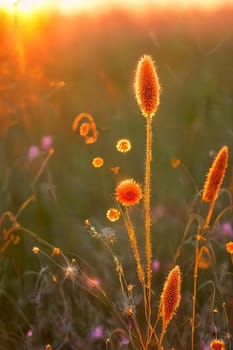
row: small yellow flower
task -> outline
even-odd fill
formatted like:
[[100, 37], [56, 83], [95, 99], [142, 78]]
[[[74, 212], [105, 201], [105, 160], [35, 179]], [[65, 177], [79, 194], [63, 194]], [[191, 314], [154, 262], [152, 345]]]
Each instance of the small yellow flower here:
[[119, 220], [121, 214], [119, 210], [115, 208], [109, 208], [106, 213], [106, 217], [107, 217], [109, 221], [114, 222], [118, 220]]
[[93, 167], [98, 168], [102, 167], [104, 163], [104, 162], [103, 158], [99, 157], [97, 157], [93, 159], [92, 162]]
[[132, 147], [130, 141], [127, 139], [120, 139], [116, 144], [116, 148], [119, 152], [124, 153], [125, 153], [131, 150]]
[[32, 252], [35, 254], [37, 254], [41, 251], [40, 250], [39, 248], [35, 246], [35, 247], [32, 248]]

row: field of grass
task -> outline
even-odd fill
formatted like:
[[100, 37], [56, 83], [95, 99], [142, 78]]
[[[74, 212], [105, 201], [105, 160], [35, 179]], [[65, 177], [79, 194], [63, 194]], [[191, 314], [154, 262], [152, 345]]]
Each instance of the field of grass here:
[[[192, 303], [197, 227], [203, 227], [209, 204], [201, 202], [201, 195], [208, 170], [216, 155], [223, 145], [228, 146], [229, 154], [228, 165], [210, 224], [200, 241], [203, 253], [199, 266], [195, 320], [194, 350], [221, 349], [233, 349], [233, 276], [231, 255], [225, 249], [226, 242], [233, 241], [232, 195], [233, 191], [233, 113], [233, 65], [233, 8], [229, 6], [212, 12], [193, 11], [156, 11], [139, 14], [115, 10], [101, 15], [87, 14], [64, 17], [58, 14], [40, 17], [33, 22], [0, 14], [0, 138], [0, 208], [1, 212], [0, 257], [0, 350], [138, 349], [162, 349], [155, 336], [150, 345], [143, 347], [139, 334], [145, 339], [148, 326], [144, 308], [145, 296], [142, 291], [124, 220], [128, 213], [115, 199], [115, 187], [123, 180], [132, 178], [143, 187], [145, 166], [146, 132], [145, 121], [135, 100], [134, 79], [138, 60], [145, 54], [151, 55], [154, 60], [161, 87], [160, 105], [152, 122], [153, 139], [151, 169], [151, 187], [152, 299], [153, 323], [159, 310], [160, 297], [166, 277], [175, 264], [179, 264], [182, 276], [181, 301], [176, 314], [169, 325], [163, 340], [163, 350], [192, 350]], [[147, 266], [144, 254], [145, 237], [143, 200], [129, 210], [137, 238], [143, 266]], [[73, 120], [81, 113], [88, 113], [93, 117], [97, 132], [97, 141], [88, 145], [78, 129], [72, 130]], [[133, 299], [120, 288], [116, 257], [121, 263], [127, 280], [126, 287], [133, 285]], [[116, 144], [119, 139], [129, 139], [132, 145], [130, 152], [123, 154], [117, 151]], [[105, 215], [110, 207], [118, 208], [122, 214], [120, 220], [111, 223]], [[105, 163], [99, 169], [92, 166], [92, 159], [102, 157]], [[214, 338], [223, 340], [224, 344], [209, 348]], [[160, 319], [156, 329], [159, 337], [162, 327]], [[180, 255], [173, 261], [181, 241]], [[133, 309], [131, 314], [127, 313], [129, 306]]]

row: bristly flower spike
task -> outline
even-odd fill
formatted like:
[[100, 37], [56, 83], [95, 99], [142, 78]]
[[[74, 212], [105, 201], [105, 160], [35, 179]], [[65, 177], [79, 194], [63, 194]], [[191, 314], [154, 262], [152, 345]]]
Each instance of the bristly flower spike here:
[[163, 323], [161, 336], [160, 343], [161, 344], [167, 327], [169, 323], [175, 314], [178, 307], [180, 303], [181, 295], [181, 274], [179, 266], [177, 264], [170, 272], [165, 282], [163, 289], [162, 296], [161, 294], [160, 310]]
[[158, 107], [160, 99], [159, 98], [160, 91], [160, 87], [158, 78], [154, 63], [150, 55], [143, 55], [139, 61], [137, 66], [134, 85], [137, 102], [143, 115], [146, 117], [152, 117], [155, 113]]
[[222, 146], [214, 160], [208, 172], [202, 196], [202, 201], [207, 202], [215, 202], [217, 198], [220, 188], [224, 178], [226, 167], [227, 169], [228, 157], [228, 147], [226, 146]]

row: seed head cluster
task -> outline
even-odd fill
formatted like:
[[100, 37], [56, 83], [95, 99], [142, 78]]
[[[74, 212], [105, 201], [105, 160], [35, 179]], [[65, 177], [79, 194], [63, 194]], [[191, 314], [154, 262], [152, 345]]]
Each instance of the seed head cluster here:
[[158, 107], [160, 98], [160, 87], [158, 78], [154, 63], [150, 55], [145, 55], [141, 57], [138, 63], [135, 76], [134, 88], [137, 102], [142, 113], [146, 117], [152, 117], [155, 113]]
[[215, 201], [217, 197], [222, 183], [224, 178], [226, 167], [227, 169], [228, 155], [228, 148], [227, 146], [223, 146], [219, 151], [213, 162], [211, 167], [208, 172], [202, 196], [202, 201], [207, 202], [213, 202]]
[[163, 328], [164, 330], [168, 327], [167, 326], [173, 317], [180, 303], [180, 299], [181, 297], [180, 293], [181, 287], [181, 274], [179, 266], [177, 264], [170, 272], [164, 285], [163, 291], [161, 297], [161, 304], [160, 304], [162, 320], [163, 320]]

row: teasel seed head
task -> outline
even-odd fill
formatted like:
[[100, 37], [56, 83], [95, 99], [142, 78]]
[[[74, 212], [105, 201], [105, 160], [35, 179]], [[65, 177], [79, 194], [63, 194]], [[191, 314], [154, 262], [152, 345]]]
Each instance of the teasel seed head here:
[[150, 55], [145, 55], [141, 57], [138, 63], [136, 71], [135, 78], [134, 86], [137, 102], [142, 113], [146, 117], [152, 117], [155, 113], [158, 107], [159, 103], [160, 91], [160, 87], [158, 78], [154, 63]]
[[214, 160], [207, 174], [207, 177], [204, 186], [204, 188], [202, 196], [202, 201], [207, 202], [214, 202], [218, 196], [219, 190], [224, 178], [225, 171], [227, 167], [228, 159], [228, 147], [226, 146], [222, 146]]
[[164, 333], [169, 323], [175, 314], [176, 311], [180, 303], [181, 295], [181, 274], [179, 266], [177, 264], [170, 272], [164, 284], [162, 295], [161, 294], [160, 310], [163, 323], [163, 333]]

